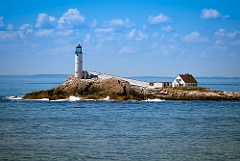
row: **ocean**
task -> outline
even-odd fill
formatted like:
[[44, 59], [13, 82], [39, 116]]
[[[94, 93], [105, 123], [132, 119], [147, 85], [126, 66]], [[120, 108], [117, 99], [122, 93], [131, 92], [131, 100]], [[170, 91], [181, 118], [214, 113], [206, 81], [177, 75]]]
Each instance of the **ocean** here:
[[[12, 76], [2, 75], [0, 78], [0, 160], [24, 161], [63, 160], [100, 160], [104, 161], [113, 160], [129, 161], [162, 160], [213, 160], [220, 161], [233, 160], [240, 161], [240, 101], [173, 101], [167, 100], [147, 102], [143, 101], [131, 101], [97, 100], [73, 101], [65, 100], [57, 101], [31, 100], [22, 100], [21, 98], [25, 93], [44, 89], [48, 89], [63, 83], [66, 79], [68, 75], [26, 75]], [[196, 77], [200, 87], [202, 86], [217, 90], [240, 92], [240, 78], [210, 77]], [[147, 81], [171, 81], [175, 78], [167, 77], [133, 77], [136, 79]], [[11, 96], [17, 96], [17, 99], [11, 99]]]

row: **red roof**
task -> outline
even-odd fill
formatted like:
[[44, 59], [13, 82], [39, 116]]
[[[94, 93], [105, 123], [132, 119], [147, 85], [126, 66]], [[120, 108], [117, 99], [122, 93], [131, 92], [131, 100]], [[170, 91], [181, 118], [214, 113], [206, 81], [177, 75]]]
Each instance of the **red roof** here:
[[185, 83], [198, 83], [194, 77], [190, 74], [186, 73], [188, 74], [179, 74], [179, 75]]

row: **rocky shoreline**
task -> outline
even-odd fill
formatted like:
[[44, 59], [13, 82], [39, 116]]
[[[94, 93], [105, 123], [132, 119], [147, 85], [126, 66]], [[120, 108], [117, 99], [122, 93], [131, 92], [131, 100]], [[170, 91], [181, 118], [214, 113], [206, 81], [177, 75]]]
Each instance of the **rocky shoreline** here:
[[111, 99], [118, 100], [139, 100], [153, 99], [176, 100], [240, 100], [240, 93], [227, 92], [217, 91], [213, 91], [209, 89], [203, 88], [190, 89], [186, 88], [167, 88], [153, 89], [139, 88], [132, 86], [129, 82], [119, 79], [114, 78], [104, 79], [92, 78], [94, 79], [83, 79], [75, 78], [73, 75], [67, 78], [65, 83], [53, 88], [48, 90], [44, 90], [28, 93], [22, 97], [25, 99], [41, 99], [46, 98], [50, 100], [67, 99], [71, 96], [80, 97], [84, 99], [103, 99], [107, 97]]

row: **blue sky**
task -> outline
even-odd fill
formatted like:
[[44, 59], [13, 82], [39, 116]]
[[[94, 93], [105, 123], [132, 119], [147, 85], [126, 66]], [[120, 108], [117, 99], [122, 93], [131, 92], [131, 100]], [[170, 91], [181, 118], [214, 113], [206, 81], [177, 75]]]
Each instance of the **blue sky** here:
[[203, 0], [118, 0], [70, 0], [52, 1], [34, 0], [10, 0], [1, 2], [0, 11], [0, 74], [74, 74], [74, 53], [76, 45], [83, 39], [84, 62], [83, 66], [84, 70], [90, 70], [124, 76], [175, 76], [180, 73], [190, 73], [196, 76], [235, 76], [240, 77], [240, 0], [211, 0], [207, 1]]

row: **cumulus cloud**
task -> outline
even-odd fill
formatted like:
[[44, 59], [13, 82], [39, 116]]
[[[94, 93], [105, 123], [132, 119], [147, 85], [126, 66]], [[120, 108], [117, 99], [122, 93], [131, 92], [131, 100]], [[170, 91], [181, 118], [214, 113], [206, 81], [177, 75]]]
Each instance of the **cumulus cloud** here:
[[190, 42], [204, 42], [208, 41], [208, 39], [204, 37], [201, 37], [200, 33], [199, 33], [196, 31], [195, 31], [191, 33], [187, 35], [186, 34], [183, 38], [183, 41]]
[[235, 38], [239, 36], [239, 31], [235, 31], [231, 32], [227, 34], [227, 37], [231, 38]]
[[135, 51], [135, 49], [128, 46], [124, 46], [119, 52], [119, 54], [121, 54], [134, 53]]
[[37, 37], [38, 36], [41, 37], [45, 36], [46, 37], [52, 34], [54, 31], [53, 29], [42, 29], [44, 30], [39, 30], [35, 33]]
[[105, 26], [116, 27], [133, 27], [136, 25], [133, 23], [127, 18], [124, 20], [118, 18], [114, 18], [116, 19], [113, 19], [109, 21], [107, 21], [105, 22]]
[[139, 37], [135, 39], [138, 40], [143, 40], [148, 38], [148, 35], [143, 33], [144, 32], [139, 31], [138, 35]]
[[221, 40], [216, 40], [215, 43], [215, 45], [223, 45], [225, 43]]
[[162, 27], [161, 30], [166, 32], [170, 32], [172, 29], [172, 28], [169, 24], [168, 26]]
[[74, 30], [61, 30], [57, 31], [55, 35], [60, 36], [69, 36], [73, 34], [74, 32]]
[[226, 30], [224, 29], [219, 29], [219, 30], [215, 32], [215, 37], [224, 37], [226, 34]]
[[80, 12], [76, 9], [68, 9], [68, 11], [61, 16], [58, 21], [59, 27], [60, 28], [74, 28], [78, 26], [84, 22], [85, 18], [84, 16], [80, 15]]
[[33, 27], [29, 24], [23, 24], [19, 29], [18, 33], [20, 34], [18, 35], [22, 38], [23, 38], [27, 37], [25, 36], [32, 33], [33, 31]]
[[229, 49], [228, 48], [227, 46], [220, 45], [218, 46], [214, 46], [213, 49], [221, 50], [225, 51]]
[[95, 19], [90, 23], [90, 27], [95, 28], [97, 25], [97, 20]]
[[235, 38], [239, 37], [240, 33], [240, 31], [236, 31], [236, 30], [232, 32], [228, 32], [224, 29], [219, 29], [219, 30], [215, 32], [215, 38], [225, 37], [234, 39]]
[[148, 38], [148, 35], [142, 32], [143, 31], [138, 31], [138, 33], [136, 29], [132, 29], [126, 36], [127, 39], [132, 39], [140, 41]]
[[165, 22], [169, 22], [170, 20], [170, 18], [162, 13], [160, 13], [160, 14], [156, 16], [152, 16], [152, 15], [148, 18], [148, 22], [151, 24], [159, 24]]
[[12, 39], [16, 37], [17, 36], [17, 32], [9, 31], [0, 31], [0, 39], [4, 40], [8, 39]]
[[203, 9], [201, 14], [200, 17], [203, 18], [207, 19], [214, 18], [218, 18], [222, 15], [217, 11], [219, 10], [211, 9]]
[[132, 29], [126, 37], [128, 38], [126, 39], [133, 39], [136, 34], [136, 29]]
[[3, 17], [0, 17], [0, 28], [4, 27], [5, 25], [3, 19]]
[[11, 24], [6, 25], [4, 22], [4, 17], [0, 16], [0, 30], [5, 30], [3, 31], [7, 30], [10, 31], [8, 30], [13, 30], [13, 25]]
[[14, 28], [12, 24], [8, 24], [7, 26], [7, 30], [13, 30], [13, 28]]
[[95, 33], [112, 33], [114, 30], [114, 28], [96, 28], [95, 31]]
[[37, 21], [35, 27], [38, 28], [53, 28], [56, 24], [56, 18], [52, 16], [48, 16], [48, 15], [44, 13], [40, 13], [38, 16]]
[[204, 19], [214, 19], [219, 18], [226, 19], [230, 17], [230, 15], [221, 15], [221, 14], [218, 10], [214, 9], [203, 9], [201, 13], [200, 17]]
[[82, 41], [87, 42], [89, 42], [91, 38], [91, 35], [90, 34], [86, 34], [85, 39]]

